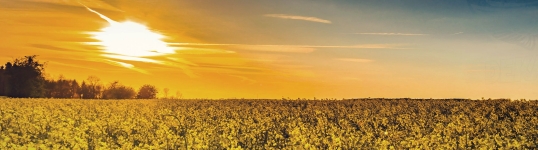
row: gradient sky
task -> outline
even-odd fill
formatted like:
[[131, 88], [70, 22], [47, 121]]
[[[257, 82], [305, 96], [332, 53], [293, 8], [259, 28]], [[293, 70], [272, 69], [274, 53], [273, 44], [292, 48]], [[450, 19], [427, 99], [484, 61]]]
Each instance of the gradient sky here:
[[[186, 98], [314, 98], [408, 97], [415, 98], [518, 98], [538, 99], [538, 3], [531, 0], [364, 0], [360, 1], [284, 0], [259, 1], [245, 0], [194, 0], [188, 1], [170, 0], [0, 0], [0, 62], [6, 62], [27, 55], [39, 55], [38, 59], [47, 62], [46, 72], [51, 79], [61, 75], [81, 81], [92, 75], [98, 76], [104, 84], [117, 80], [127, 85], [138, 87], [144, 84], [152, 84], [162, 89], [166, 87], [173, 93], [180, 90]], [[104, 15], [117, 23], [129, 21], [143, 25], [148, 29], [163, 36], [162, 40], [173, 51], [169, 52], [154, 51], [159, 54], [135, 56], [130, 48], [142, 47], [153, 39], [134, 36], [148, 42], [128, 42], [119, 45], [129, 47], [118, 53], [109, 51], [95, 35], [112, 25], [96, 13]]]

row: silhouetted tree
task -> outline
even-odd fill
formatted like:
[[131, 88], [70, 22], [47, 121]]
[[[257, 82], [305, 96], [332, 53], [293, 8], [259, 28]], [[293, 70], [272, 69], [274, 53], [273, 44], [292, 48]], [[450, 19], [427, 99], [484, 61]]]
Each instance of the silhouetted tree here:
[[0, 66], [0, 96], [5, 96], [7, 95], [6, 91], [7, 85], [7, 76], [5, 74], [5, 68], [4, 66]]
[[147, 85], [143, 85], [139, 90], [137, 96], [138, 99], [155, 99], [157, 94], [158, 94], [158, 91], [156, 87], [152, 85], [146, 84]]
[[56, 80], [55, 82], [52, 78], [52, 80], [46, 80], [44, 85], [45, 91], [45, 95], [43, 96], [50, 98], [52, 98], [56, 95], [55, 91], [56, 87]]
[[83, 99], [89, 99], [93, 98], [89, 96], [92, 94], [89, 94], [89, 90], [90, 91], [88, 86], [86, 84], [84, 80], [81, 85], [81, 87], [79, 93], [80, 97]]
[[86, 89], [84, 90], [83, 97], [85, 99], [94, 99], [101, 98], [103, 86], [100, 85], [100, 80], [98, 77], [94, 76], [89, 76], [86, 83]]
[[[44, 65], [35, 59], [38, 57], [34, 55], [32, 56], [27, 56], [16, 59], [12, 62], [7, 62], [4, 66], [0, 66], [0, 95], [12, 97], [24, 98], [28, 97], [35, 98], [45, 97], [56, 98], [72, 98], [95, 99], [101, 98], [112, 99], [129, 99], [133, 98], [150, 99], [156, 98], [158, 91], [156, 87], [152, 85], [143, 85], [137, 93], [132, 87], [130, 87], [123, 85], [116, 81], [112, 83], [106, 88], [100, 83], [100, 79], [95, 76], [90, 76], [80, 84], [75, 80], [69, 80], [62, 76], [59, 77], [58, 80], [50, 79], [45, 79], [44, 74]], [[167, 99], [169, 95], [169, 89], [165, 87], [164, 92]], [[181, 98], [181, 93], [177, 92], [176, 96]]]
[[71, 98], [80, 98], [78, 94], [80, 89], [80, 87], [77, 81], [76, 80], [72, 80], [70, 84], [71, 88], [70, 86], [70, 92], [71, 90], [70, 94]]
[[67, 79], [62, 75], [61, 74], [58, 80], [46, 80], [44, 86], [45, 90], [45, 97], [54, 98], [78, 98], [78, 92], [80, 88], [77, 81], [75, 80], [69, 80]]
[[176, 91], [176, 98], [178, 99], [182, 99], [183, 98], [183, 94], [179, 91]]
[[10, 97], [20, 97], [18, 98], [27, 97], [37, 98], [40, 97], [44, 97], [45, 92], [44, 87], [45, 80], [43, 74], [45, 65], [36, 60], [36, 55], [32, 56], [26, 56], [22, 58], [15, 59], [13, 63], [9, 62], [6, 64], [6, 68], [4, 74], [7, 79], [6, 88], [5, 90], [7, 94], [6, 95]]
[[126, 86], [121, 84], [117, 81], [113, 82], [112, 82], [109, 87], [106, 88], [103, 92], [103, 98], [108, 99], [130, 99], [135, 98], [136, 94], [135, 90], [131, 87]]
[[52, 96], [55, 98], [70, 98], [70, 92], [71, 94], [70, 88], [69, 81], [67, 80], [61, 75], [58, 81], [56, 81], [56, 85], [54, 90], [55, 95]]
[[164, 88], [163, 92], [164, 90], [164, 98], [167, 99], [168, 98], [169, 88]]

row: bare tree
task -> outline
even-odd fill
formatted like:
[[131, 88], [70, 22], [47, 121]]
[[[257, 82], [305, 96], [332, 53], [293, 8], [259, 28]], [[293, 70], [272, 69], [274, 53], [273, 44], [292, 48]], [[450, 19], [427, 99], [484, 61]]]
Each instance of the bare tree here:
[[176, 91], [176, 98], [178, 99], [182, 99], [183, 97], [182, 93], [180, 91]]
[[87, 79], [88, 83], [87, 85], [89, 90], [87, 91], [89, 92], [83, 95], [87, 95], [85, 97], [93, 99], [98, 98], [99, 98], [101, 93], [101, 89], [102, 89], [99, 84], [100, 80], [98, 77], [94, 76], [89, 76]]
[[166, 100], [168, 97], [169, 92], [169, 88], [164, 88], [164, 96]]

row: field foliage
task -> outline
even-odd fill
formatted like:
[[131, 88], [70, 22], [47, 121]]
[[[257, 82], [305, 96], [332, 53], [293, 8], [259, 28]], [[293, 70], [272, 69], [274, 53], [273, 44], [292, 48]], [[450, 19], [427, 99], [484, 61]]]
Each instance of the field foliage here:
[[483, 148], [492, 149], [501, 148], [536, 149], [538, 138], [538, 101], [483, 100], [411, 100], [407, 99], [393, 100], [380, 99], [323, 101], [259, 100], [62, 100], [40, 99], [0, 99], [0, 149], [25, 149], [29, 148], [46, 149], [206, 149], [355, 149], [359, 148], [402, 149], [416, 148], [423, 149], [472, 149]]

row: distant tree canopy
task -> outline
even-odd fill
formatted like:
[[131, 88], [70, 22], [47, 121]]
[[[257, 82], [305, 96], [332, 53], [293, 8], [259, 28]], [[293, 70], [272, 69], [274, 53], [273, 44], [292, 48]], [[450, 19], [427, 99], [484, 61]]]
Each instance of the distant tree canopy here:
[[87, 78], [87, 82], [83, 81], [81, 88], [80, 94], [83, 99], [94, 99], [101, 98], [102, 94], [103, 87], [104, 86], [100, 85], [100, 80], [98, 77], [94, 76], [90, 76]]
[[37, 61], [36, 55], [14, 59], [14, 61], [5, 63], [5, 66], [0, 66], [0, 96], [5, 96], [17, 98], [70, 98], [93, 99], [98, 99], [102, 98], [107, 99], [130, 99], [134, 98], [145, 99], [155, 99], [158, 92], [154, 85], [143, 85], [137, 92], [131, 87], [121, 84], [117, 81], [113, 82], [107, 87], [102, 85], [99, 78], [95, 76], [90, 76], [80, 84], [75, 80], [71, 79], [67, 79], [61, 75], [57, 80], [53, 79], [46, 79], [44, 76], [44, 64]]
[[152, 99], [156, 98], [157, 94], [158, 94], [158, 90], [155, 86], [146, 84], [147, 85], [143, 85], [139, 90], [137, 94], [137, 98], [140, 99]]
[[45, 81], [45, 97], [58, 98], [78, 98], [79, 96], [80, 91], [80, 87], [77, 81], [75, 80], [67, 80], [62, 76], [57, 80], [49, 80]]
[[131, 87], [126, 86], [121, 84], [117, 81], [113, 82], [103, 91], [103, 98], [106, 99], [130, 99], [135, 98], [136, 94], [135, 90]]

